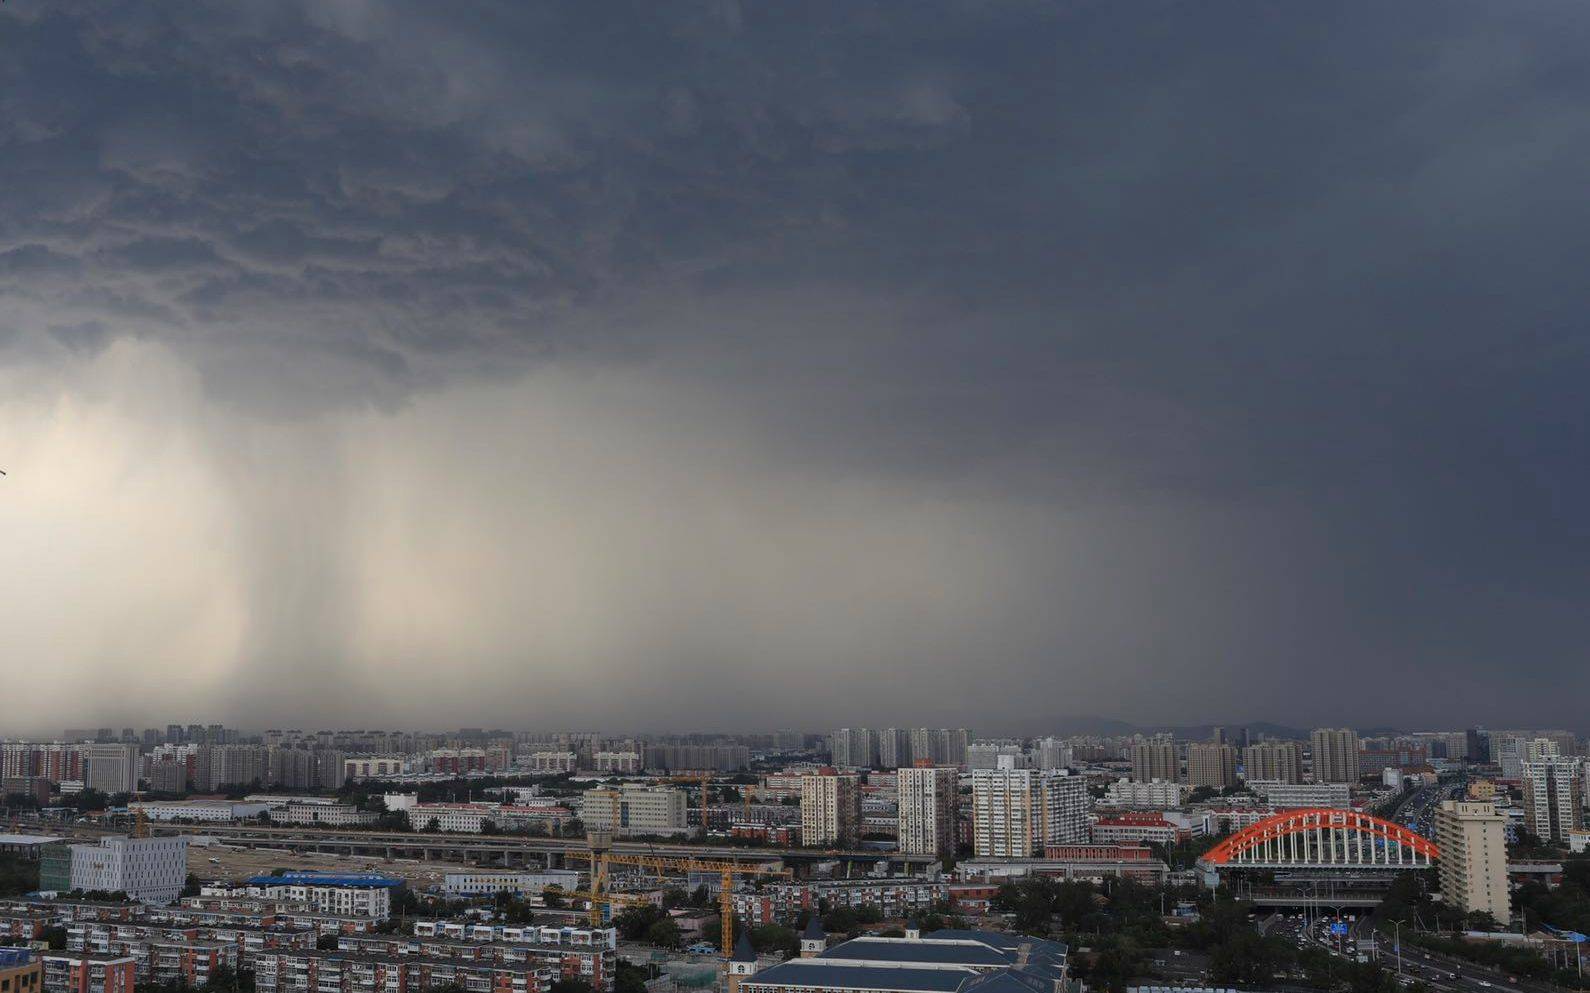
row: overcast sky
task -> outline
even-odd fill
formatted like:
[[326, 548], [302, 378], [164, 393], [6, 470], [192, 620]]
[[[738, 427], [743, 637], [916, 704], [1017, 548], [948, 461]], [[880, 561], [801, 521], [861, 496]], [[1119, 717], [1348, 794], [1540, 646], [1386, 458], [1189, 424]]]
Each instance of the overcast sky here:
[[1590, 635], [1590, 185], [1590, 6], [1564, 3], [799, 2], [52, 2], [13, 0], [0, 9], [0, 585], [1, 732], [213, 719], [246, 726], [479, 725], [666, 729], [919, 724], [1041, 731], [1068, 714], [1142, 721], [1584, 726]]

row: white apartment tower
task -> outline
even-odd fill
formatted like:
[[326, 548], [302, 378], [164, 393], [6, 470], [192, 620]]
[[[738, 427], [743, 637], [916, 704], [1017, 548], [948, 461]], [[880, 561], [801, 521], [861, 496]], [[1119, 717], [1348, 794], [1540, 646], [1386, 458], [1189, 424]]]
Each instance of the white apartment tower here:
[[1041, 855], [1046, 845], [1085, 841], [1088, 836], [1088, 813], [1091, 807], [1084, 778], [1055, 773], [1046, 773], [1025, 769], [974, 770], [973, 774], [974, 849], [978, 858], [1025, 858]]
[[1443, 901], [1468, 913], [1485, 912], [1505, 926], [1510, 916], [1504, 825], [1506, 819], [1490, 803], [1444, 800], [1435, 816], [1436, 841], [1441, 850], [1439, 876]]

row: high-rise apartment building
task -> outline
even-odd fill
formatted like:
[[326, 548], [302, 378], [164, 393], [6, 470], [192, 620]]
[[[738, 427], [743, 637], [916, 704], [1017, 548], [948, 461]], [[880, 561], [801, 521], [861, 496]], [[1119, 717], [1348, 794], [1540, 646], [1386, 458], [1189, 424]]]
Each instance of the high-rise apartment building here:
[[1132, 768], [1132, 779], [1141, 782], [1150, 782], [1154, 780], [1181, 781], [1180, 766], [1176, 745], [1170, 740], [1135, 741], [1128, 750]]
[[878, 752], [876, 735], [872, 730], [863, 728], [845, 728], [834, 731], [831, 737], [830, 753], [833, 765], [838, 768], [848, 768], [869, 769], [878, 765]]
[[1301, 784], [1304, 780], [1304, 764], [1303, 747], [1299, 741], [1265, 741], [1247, 747], [1243, 753], [1243, 773], [1246, 780]]
[[936, 767], [924, 764], [899, 769], [897, 775], [897, 826], [899, 851], [904, 854], [933, 855], [946, 858], [955, 854], [958, 801], [958, 770], [948, 767]]
[[1218, 743], [1193, 743], [1188, 746], [1187, 757], [1187, 783], [1194, 787], [1208, 787], [1218, 789], [1225, 789], [1236, 785], [1237, 750], [1234, 746]]
[[814, 774], [801, 776], [801, 803], [802, 843], [808, 846], [854, 848], [859, 842], [861, 823], [861, 793], [859, 776], [838, 773], [833, 767], [825, 767]]
[[965, 768], [967, 764], [967, 749], [971, 741], [970, 732], [966, 729], [942, 729], [918, 728], [910, 731], [909, 738], [913, 761], [928, 759], [936, 765], [956, 766]]
[[969, 744], [966, 751], [966, 766], [969, 770], [1005, 768], [1028, 768], [1026, 752], [1019, 742], [1009, 741], [977, 741]]
[[1042, 772], [1026, 769], [977, 770], [972, 773], [974, 850], [979, 858], [1023, 858], [1041, 855], [1046, 845], [1071, 843], [1088, 839], [1088, 815], [1091, 805], [1084, 778], [1053, 772]]
[[1522, 763], [1521, 775], [1525, 813], [1524, 828], [1544, 841], [1566, 843], [1570, 832], [1583, 827], [1582, 793], [1583, 759], [1555, 755]]
[[1071, 745], [1063, 739], [1052, 737], [1035, 740], [1032, 749], [1033, 765], [1041, 771], [1068, 769], [1074, 765], [1074, 754]]
[[898, 769], [912, 765], [916, 757], [912, 755], [909, 729], [889, 728], [878, 733], [878, 764], [884, 769]]
[[1345, 728], [1335, 729], [1319, 728], [1311, 732], [1312, 773], [1315, 782], [1356, 784], [1360, 779], [1359, 762], [1359, 743], [1355, 731]]
[[1441, 850], [1439, 873], [1443, 901], [1468, 913], [1485, 912], [1506, 926], [1510, 916], [1504, 825], [1506, 819], [1489, 803], [1448, 800], [1442, 802], [1435, 816], [1436, 841]]

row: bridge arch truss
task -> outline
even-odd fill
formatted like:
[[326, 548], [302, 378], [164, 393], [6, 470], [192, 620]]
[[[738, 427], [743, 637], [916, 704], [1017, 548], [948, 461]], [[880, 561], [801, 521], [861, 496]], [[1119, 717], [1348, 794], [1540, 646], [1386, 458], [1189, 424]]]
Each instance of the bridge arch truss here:
[[1420, 869], [1429, 867], [1441, 855], [1438, 847], [1429, 839], [1395, 823], [1357, 811], [1331, 808], [1305, 808], [1283, 811], [1239, 831], [1207, 851], [1200, 861], [1216, 869], [1261, 868], [1355, 868]]

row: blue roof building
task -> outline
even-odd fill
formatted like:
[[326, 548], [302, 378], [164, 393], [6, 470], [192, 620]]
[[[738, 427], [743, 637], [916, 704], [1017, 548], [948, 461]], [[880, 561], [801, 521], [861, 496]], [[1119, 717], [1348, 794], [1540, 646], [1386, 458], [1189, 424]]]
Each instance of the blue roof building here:
[[909, 938], [862, 937], [843, 942], [812, 957], [790, 960], [742, 978], [738, 993], [1067, 993], [1069, 985], [1067, 966], [1068, 947], [1060, 942], [990, 931], [945, 929], [924, 935], [912, 928]]

